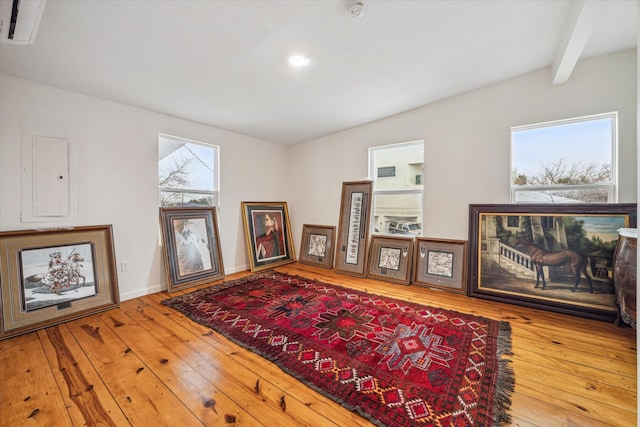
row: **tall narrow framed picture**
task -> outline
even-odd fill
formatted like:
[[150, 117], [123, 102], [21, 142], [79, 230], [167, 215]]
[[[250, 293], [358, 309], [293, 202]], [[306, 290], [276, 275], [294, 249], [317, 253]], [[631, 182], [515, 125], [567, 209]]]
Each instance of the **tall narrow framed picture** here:
[[637, 204], [572, 204], [560, 205], [522, 204], [518, 205], [470, 205], [468, 293], [472, 296], [603, 320], [613, 321], [616, 316], [613, 277], [613, 258], [618, 239], [618, 229], [636, 226]]
[[300, 255], [298, 261], [304, 264], [312, 265], [324, 268], [332, 268], [333, 262], [335, 243], [335, 226], [303, 224], [303, 228]]
[[27, 230], [0, 232], [0, 293], [1, 297], [0, 340], [113, 308], [119, 307], [119, 294], [114, 251], [112, 225], [78, 227], [66, 229]]
[[390, 282], [408, 285], [411, 280], [411, 276], [413, 268], [414, 256], [415, 238], [410, 236], [400, 236], [372, 235], [370, 246], [369, 263], [367, 276], [373, 278]]
[[224, 278], [224, 269], [218, 230], [216, 209], [212, 207], [194, 207], [192, 208], [160, 208], [160, 218], [163, 240], [163, 250], [165, 261], [165, 269], [167, 284], [167, 292], [172, 292]]
[[365, 278], [367, 270], [368, 245], [372, 197], [372, 181], [368, 181], [344, 182], [342, 188], [342, 192], [335, 264], [335, 272]]
[[259, 271], [296, 261], [295, 251], [293, 243], [287, 204], [286, 202], [242, 202], [242, 212], [247, 252], [252, 272]]
[[424, 237], [417, 237], [415, 263], [413, 283], [417, 285], [440, 289], [456, 293], [466, 294], [467, 282], [466, 274], [467, 266], [467, 242], [462, 240], [444, 239], [432, 239]]

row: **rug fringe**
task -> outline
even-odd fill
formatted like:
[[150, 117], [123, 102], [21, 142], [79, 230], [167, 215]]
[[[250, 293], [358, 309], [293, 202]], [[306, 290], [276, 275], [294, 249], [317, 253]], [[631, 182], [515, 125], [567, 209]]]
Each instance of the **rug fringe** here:
[[493, 421], [493, 426], [505, 426], [511, 424], [511, 416], [508, 411], [511, 405], [511, 397], [514, 391], [515, 385], [515, 376], [510, 359], [505, 356], [512, 356], [511, 326], [509, 322], [501, 321], [498, 336], [498, 348], [497, 355], [499, 359], [498, 377], [496, 387], [496, 393], [494, 402]]

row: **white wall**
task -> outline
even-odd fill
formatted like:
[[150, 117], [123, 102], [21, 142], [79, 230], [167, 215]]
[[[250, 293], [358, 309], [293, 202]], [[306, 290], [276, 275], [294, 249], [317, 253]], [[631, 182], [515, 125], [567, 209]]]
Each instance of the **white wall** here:
[[[248, 269], [245, 247], [240, 201], [286, 200], [288, 188], [285, 172], [289, 164], [287, 147], [258, 140], [231, 132], [136, 108], [110, 102], [0, 74], [0, 231], [37, 228], [113, 224], [116, 261], [129, 260], [129, 271], [118, 272], [119, 288], [123, 300], [158, 291], [166, 287], [159, 240], [158, 217], [158, 132], [219, 145], [221, 157], [222, 206], [219, 212], [220, 236], [226, 273]], [[61, 124], [75, 128], [78, 140], [78, 216], [75, 222], [20, 223], [20, 122], [22, 117], [49, 123]]]
[[614, 111], [619, 111], [619, 202], [637, 202], [637, 179], [636, 50], [580, 61], [568, 83], [558, 86], [551, 86], [550, 70], [542, 70], [439, 102], [411, 111], [292, 147], [292, 188], [290, 201], [295, 213], [292, 218], [295, 240], [299, 242], [303, 223], [338, 225], [341, 182], [367, 179], [368, 147], [423, 139], [425, 143], [424, 178], [424, 235], [431, 238], [468, 239], [468, 204], [510, 203], [510, 127]]
[[[7, 76], [0, 74], [0, 231], [45, 227], [113, 224], [117, 262], [128, 259], [131, 270], [117, 273], [122, 300], [164, 289], [165, 283], [158, 228], [157, 187], [157, 136], [163, 133], [219, 145], [221, 149], [221, 208], [219, 212], [220, 236], [226, 273], [248, 269], [240, 205], [241, 201], [288, 201], [295, 247], [298, 252], [303, 223], [337, 225], [342, 182], [367, 179], [368, 147], [425, 139], [425, 159], [424, 233], [427, 237], [467, 240], [468, 203], [509, 203], [509, 127], [610, 111], [619, 111], [620, 202], [637, 202], [637, 108], [636, 103], [637, 79], [636, 50], [580, 62], [568, 84], [550, 87], [550, 70], [543, 70], [366, 125], [292, 147], [281, 146], [220, 129]], [[21, 117], [74, 127], [78, 138], [78, 219], [72, 223], [20, 223], [20, 121]]]

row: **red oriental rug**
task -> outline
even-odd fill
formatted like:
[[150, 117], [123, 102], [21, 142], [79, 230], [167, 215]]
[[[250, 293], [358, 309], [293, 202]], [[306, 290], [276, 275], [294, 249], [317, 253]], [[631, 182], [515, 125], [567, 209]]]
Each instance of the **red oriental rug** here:
[[505, 356], [510, 354], [510, 324], [489, 319], [366, 293], [306, 278], [269, 271], [164, 300], [163, 304], [180, 311], [195, 321], [212, 328], [242, 346], [272, 361], [285, 371], [319, 392], [380, 426], [487, 426], [509, 424], [510, 418], [507, 412], [514, 385], [513, 373]]

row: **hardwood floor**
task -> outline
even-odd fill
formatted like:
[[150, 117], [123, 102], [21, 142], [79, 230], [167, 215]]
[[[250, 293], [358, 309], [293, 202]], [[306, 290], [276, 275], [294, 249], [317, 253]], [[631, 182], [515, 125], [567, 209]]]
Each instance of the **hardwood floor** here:
[[[345, 409], [295, 380], [270, 363], [204, 327], [192, 322], [179, 313], [160, 304], [169, 295], [160, 293], [122, 302], [119, 308], [0, 342], [0, 426], [196, 426], [372, 426], [365, 419]], [[358, 279], [295, 263], [281, 267], [278, 271], [319, 279], [369, 292], [511, 322], [513, 349], [512, 364], [516, 380], [511, 411], [513, 426], [637, 426], [636, 334], [633, 329], [598, 321], [477, 299], [416, 286], [404, 286], [368, 279]], [[246, 272], [226, 276], [230, 280], [243, 276]]]

